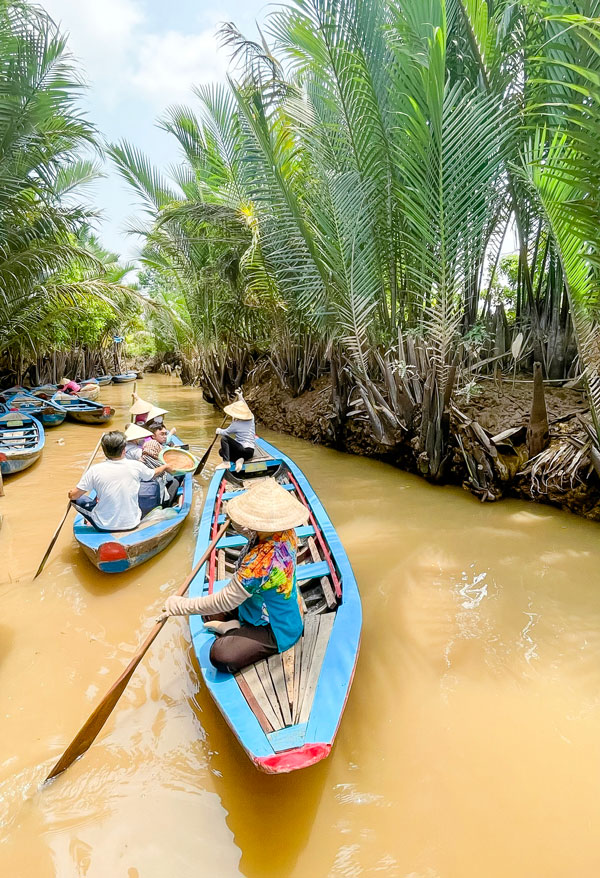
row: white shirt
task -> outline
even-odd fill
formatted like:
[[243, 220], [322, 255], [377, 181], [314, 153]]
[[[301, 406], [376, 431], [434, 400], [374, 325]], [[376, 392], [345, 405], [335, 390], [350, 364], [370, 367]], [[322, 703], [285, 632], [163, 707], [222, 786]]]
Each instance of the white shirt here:
[[152, 480], [154, 471], [137, 461], [122, 458], [118, 460], [106, 460], [91, 467], [83, 476], [76, 487], [85, 492], [95, 491], [99, 501], [91, 513], [91, 517], [98, 526], [107, 530], [128, 529], [133, 528], [140, 522], [142, 513], [138, 504], [138, 493], [140, 482]]

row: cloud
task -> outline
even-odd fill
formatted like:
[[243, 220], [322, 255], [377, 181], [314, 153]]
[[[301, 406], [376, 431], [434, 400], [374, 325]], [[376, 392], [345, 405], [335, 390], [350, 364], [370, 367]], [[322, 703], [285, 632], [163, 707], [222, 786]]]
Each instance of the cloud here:
[[173, 30], [157, 34], [148, 34], [141, 39], [136, 51], [134, 71], [131, 77], [131, 83], [136, 93], [145, 97], [147, 101], [160, 108], [190, 98], [192, 85], [223, 79], [227, 68], [228, 61], [226, 52], [220, 51], [214, 29], [210, 28], [197, 33], [184, 33]]

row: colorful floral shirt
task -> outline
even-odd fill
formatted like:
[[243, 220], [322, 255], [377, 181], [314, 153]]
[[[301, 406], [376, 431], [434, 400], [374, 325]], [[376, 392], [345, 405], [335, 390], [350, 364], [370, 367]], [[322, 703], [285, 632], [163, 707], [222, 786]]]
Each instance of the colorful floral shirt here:
[[294, 529], [273, 534], [250, 549], [241, 564], [237, 574], [240, 583], [250, 596], [239, 608], [238, 612], [241, 623], [257, 626], [270, 624], [281, 653], [294, 644], [302, 634], [303, 624], [298, 605], [296, 578], [296, 554], [298, 541]]

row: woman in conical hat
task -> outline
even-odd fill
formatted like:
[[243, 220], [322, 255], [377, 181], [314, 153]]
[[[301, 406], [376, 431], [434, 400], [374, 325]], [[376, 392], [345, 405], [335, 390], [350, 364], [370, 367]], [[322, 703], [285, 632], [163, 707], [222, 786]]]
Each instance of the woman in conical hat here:
[[295, 528], [307, 523], [309, 510], [272, 478], [261, 478], [247, 490], [230, 500], [225, 511], [236, 528], [250, 539], [245, 554], [241, 554], [235, 574], [227, 585], [210, 595], [194, 598], [172, 596], [167, 599], [161, 619], [176, 615], [200, 614], [211, 617], [205, 623], [207, 628], [220, 635], [211, 646], [210, 660], [218, 670], [233, 673], [248, 665], [291, 647], [302, 635], [303, 623], [299, 608], [296, 580], [296, 555], [298, 542]]
[[152, 435], [149, 431], [134, 423], [130, 423], [126, 427], [124, 431], [127, 442], [125, 453], [126, 458], [137, 460], [141, 460], [142, 456], [142, 441], [151, 437]]
[[237, 399], [232, 403], [224, 407], [224, 412], [232, 418], [231, 424], [225, 429], [217, 428], [216, 433], [221, 436], [221, 443], [219, 453], [222, 459], [222, 463], [218, 465], [216, 469], [229, 468], [231, 461], [235, 461], [235, 471], [238, 472], [242, 469], [244, 462], [250, 460], [253, 456], [256, 445], [255, 423], [253, 414], [242, 396], [241, 391], [236, 391]]
[[134, 416], [134, 423], [142, 425], [146, 423], [149, 419], [149, 413], [154, 407], [152, 403], [142, 399], [135, 393], [133, 395], [134, 401], [128, 412]]

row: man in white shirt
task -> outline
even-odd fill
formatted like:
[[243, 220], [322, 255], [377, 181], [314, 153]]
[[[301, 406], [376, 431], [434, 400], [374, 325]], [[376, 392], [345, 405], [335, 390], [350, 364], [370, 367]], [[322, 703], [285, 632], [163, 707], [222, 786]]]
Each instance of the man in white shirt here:
[[106, 460], [91, 467], [81, 478], [76, 488], [69, 490], [69, 500], [76, 501], [88, 492], [95, 491], [98, 499], [90, 514], [93, 523], [103, 530], [129, 530], [135, 528], [141, 519], [142, 513], [138, 503], [138, 493], [141, 482], [149, 481], [169, 470], [167, 464], [151, 469], [137, 461], [125, 458], [126, 440], [125, 434], [117, 430], [102, 435], [102, 447]]

